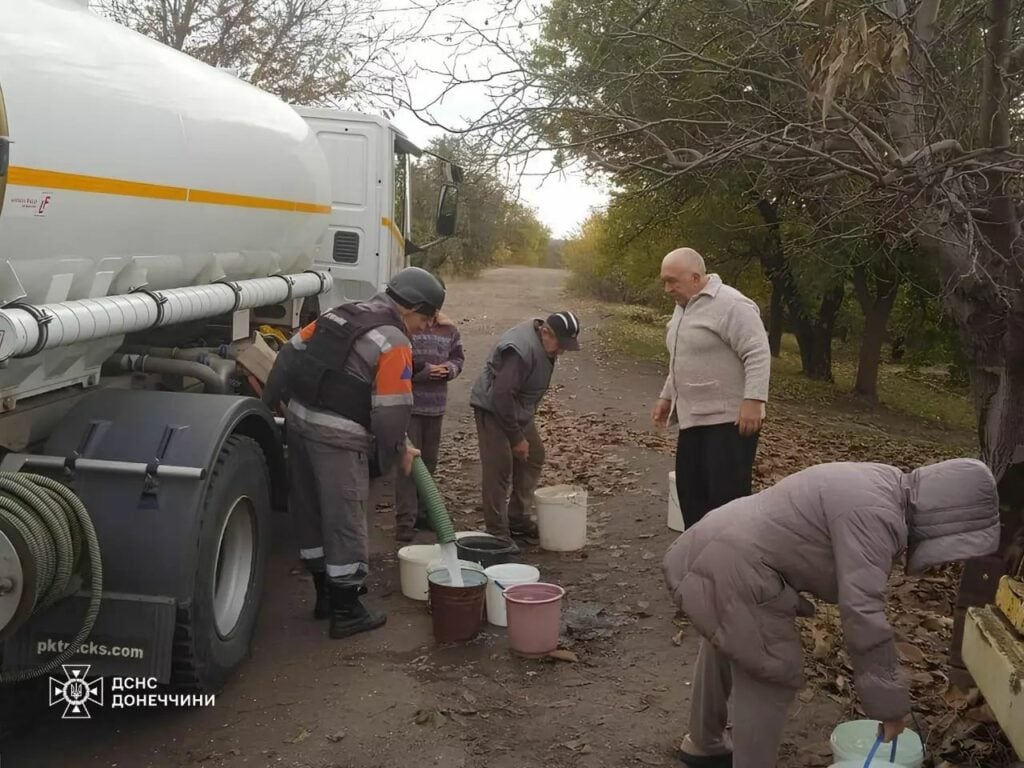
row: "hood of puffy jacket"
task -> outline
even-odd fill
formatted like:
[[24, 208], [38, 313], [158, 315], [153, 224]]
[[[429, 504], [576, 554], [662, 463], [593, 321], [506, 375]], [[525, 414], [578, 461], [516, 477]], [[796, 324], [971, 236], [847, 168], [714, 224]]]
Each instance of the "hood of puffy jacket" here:
[[975, 558], [990, 554], [998, 548], [1000, 537], [999, 504], [995, 479], [986, 464], [973, 459], [953, 459], [913, 470], [905, 476], [903, 482], [907, 503], [908, 544], [907, 549], [907, 573], [918, 574], [936, 565]]

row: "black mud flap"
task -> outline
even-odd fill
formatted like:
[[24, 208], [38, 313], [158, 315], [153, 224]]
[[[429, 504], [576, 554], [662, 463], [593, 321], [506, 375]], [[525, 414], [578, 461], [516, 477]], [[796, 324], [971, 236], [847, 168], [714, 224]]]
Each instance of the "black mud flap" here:
[[[155, 678], [160, 683], [170, 682], [174, 633], [176, 620], [176, 602], [170, 598], [105, 592], [94, 629], [80, 651], [67, 664], [89, 664], [89, 677]], [[60, 602], [34, 617], [3, 645], [3, 670], [7, 672], [35, 667], [53, 657], [70, 643], [81, 626], [89, 604], [89, 592], [80, 592]]]

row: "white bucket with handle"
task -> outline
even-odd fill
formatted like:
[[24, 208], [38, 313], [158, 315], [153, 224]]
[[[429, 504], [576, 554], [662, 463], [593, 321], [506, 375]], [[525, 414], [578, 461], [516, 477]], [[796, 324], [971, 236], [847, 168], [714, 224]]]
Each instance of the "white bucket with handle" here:
[[559, 485], [538, 489], [535, 493], [535, 498], [540, 545], [543, 550], [559, 552], [575, 551], [583, 548], [586, 544], [587, 522], [587, 490], [581, 486], [567, 485]]
[[671, 470], [668, 474], [669, 488], [669, 497], [667, 517], [667, 527], [678, 532], [683, 532], [685, 528], [680, 505], [676, 481], [676, 472]]
[[504, 591], [509, 587], [520, 584], [540, 582], [540, 571], [535, 567], [530, 565], [517, 563], [504, 563], [490, 566], [484, 571], [488, 578], [488, 583], [486, 589], [486, 613], [488, 622], [495, 626], [508, 627]]
[[420, 601], [426, 601], [428, 597], [427, 567], [433, 561], [441, 558], [441, 550], [439, 544], [429, 545], [410, 545], [400, 548], [398, 552], [399, 568], [401, 591], [404, 596], [410, 599]]
[[830, 768], [869, 768], [886, 766], [888, 768], [921, 768], [924, 760], [923, 745], [917, 733], [908, 729], [889, 744], [882, 743], [879, 733], [879, 722], [874, 720], [857, 720], [840, 724], [833, 731], [830, 740], [834, 761]]

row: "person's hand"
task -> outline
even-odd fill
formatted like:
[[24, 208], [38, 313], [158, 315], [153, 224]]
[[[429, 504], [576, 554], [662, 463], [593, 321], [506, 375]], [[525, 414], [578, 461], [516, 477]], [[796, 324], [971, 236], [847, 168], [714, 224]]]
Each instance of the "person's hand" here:
[[528, 440], [524, 439], [512, 447], [512, 452], [516, 458], [522, 461], [527, 461], [529, 454], [529, 445]]
[[439, 365], [430, 365], [429, 378], [435, 380], [445, 380], [449, 378], [449, 369], [446, 363]]
[[671, 410], [671, 400], [662, 398], [659, 398], [652, 408], [651, 417], [654, 424], [659, 427], [666, 427]]
[[904, 732], [905, 726], [903, 719], [901, 719], [883, 721], [879, 723], [878, 734], [882, 739], [883, 743], [890, 743], [898, 736]]
[[401, 461], [401, 469], [406, 476], [411, 475], [413, 463], [415, 458], [421, 456], [421, 451], [410, 444], [406, 446], [406, 450]]
[[761, 427], [763, 419], [763, 405], [762, 401], [745, 399], [742, 403], [738, 417], [734, 423], [738, 426], [740, 434], [743, 436], [748, 437], [758, 433]]

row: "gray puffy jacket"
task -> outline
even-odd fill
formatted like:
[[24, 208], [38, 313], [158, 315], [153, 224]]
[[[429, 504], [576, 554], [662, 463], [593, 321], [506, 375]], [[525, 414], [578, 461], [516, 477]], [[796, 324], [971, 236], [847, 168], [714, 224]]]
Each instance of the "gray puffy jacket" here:
[[1000, 533], [996, 483], [987, 466], [973, 459], [955, 459], [905, 473], [893, 466], [864, 463], [834, 463], [815, 466], [790, 476], [756, 495], [736, 500], [713, 511], [674, 542], [663, 560], [664, 575], [674, 600], [711, 644], [758, 679], [796, 688], [803, 687], [802, 648], [794, 617], [813, 615], [813, 607], [797, 593], [802, 591], [839, 606], [845, 639], [854, 671], [855, 687], [868, 717], [884, 720], [904, 716], [910, 709], [909, 693], [899, 677], [892, 630], [885, 616], [885, 595], [892, 564], [906, 549], [908, 574], [920, 573], [935, 565], [982, 556], [997, 550]]

